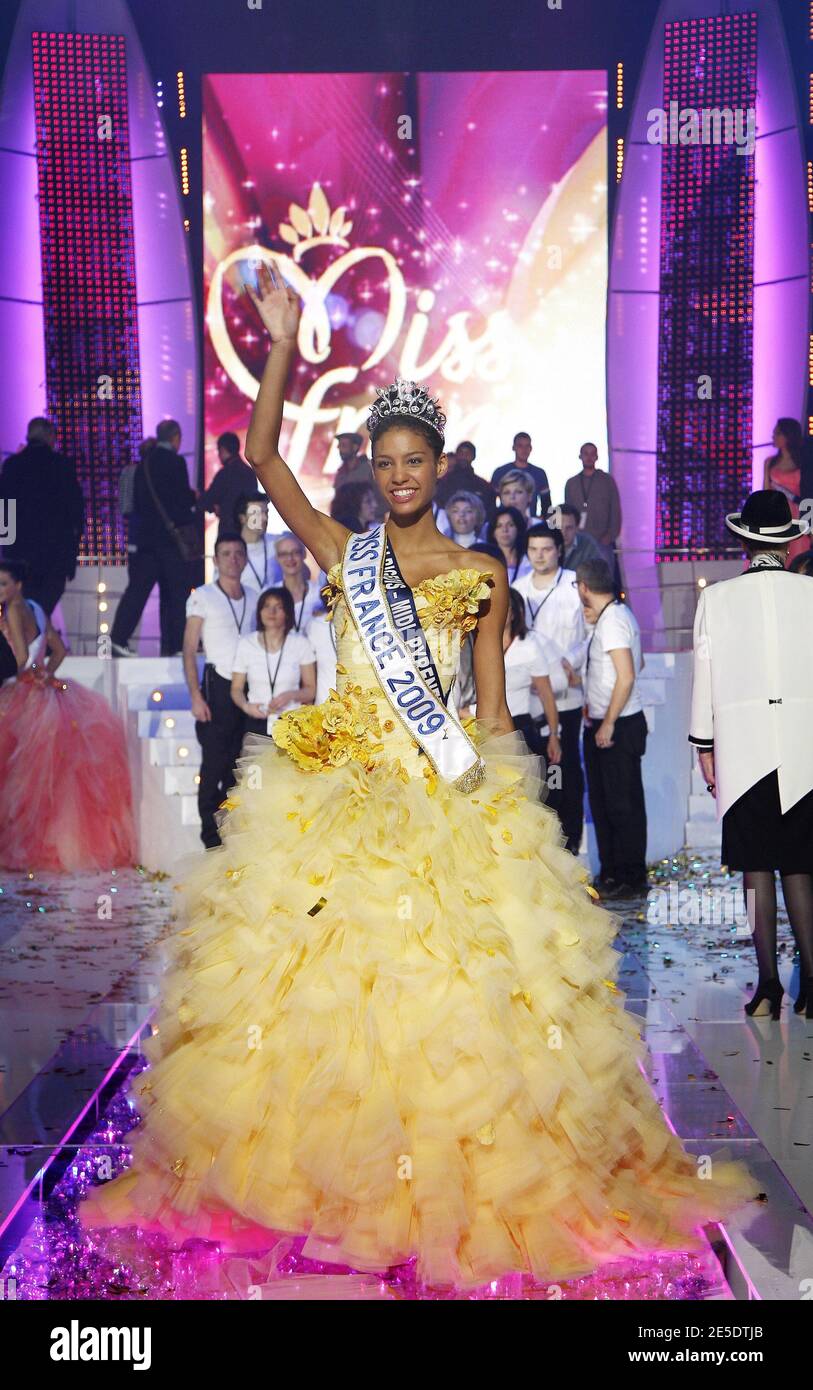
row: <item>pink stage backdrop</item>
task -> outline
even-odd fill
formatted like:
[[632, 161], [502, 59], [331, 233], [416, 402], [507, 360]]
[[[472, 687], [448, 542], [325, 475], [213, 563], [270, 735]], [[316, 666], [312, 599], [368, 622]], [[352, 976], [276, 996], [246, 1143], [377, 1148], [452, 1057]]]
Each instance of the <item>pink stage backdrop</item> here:
[[565, 479], [578, 470], [577, 450], [584, 439], [595, 439], [606, 467], [605, 361], [606, 249], [606, 72], [211, 75], [204, 80], [206, 479], [216, 466], [214, 440], [226, 428], [243, 436], [268, 347], [242, 283], [261, 260], [273, 260], [306, 302], [299, 343], [300, 355], [286, 405], [282, 452], [316, 503], [327, 506], [337, 465], [334, 433], [362, 426], [376, 386], [401, 375], [417, 379], [440, 398], [449, 419], [447, 443], [470, 437], [478, 446], [477, 470], [486, 475], [512, 456], [511, 437], [522, 428], [534, 437], [532, 460], [547, 468], [555, 501], [562, 498]]

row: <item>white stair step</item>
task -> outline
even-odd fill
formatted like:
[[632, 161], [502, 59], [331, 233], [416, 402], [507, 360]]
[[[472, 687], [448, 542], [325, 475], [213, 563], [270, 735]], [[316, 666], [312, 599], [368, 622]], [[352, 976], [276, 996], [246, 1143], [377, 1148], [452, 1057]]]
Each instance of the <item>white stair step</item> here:
[[721, 830], [720, 823], [715, 820], [690, 820], [686, 824], [685, 836], [686, 846], [690, 849], [710, 848], [715, 847], [719, 848], [721, 841]]
[[184, 826], [200, 826], [200, 820], [197, 803], [197, 797], [192, 795], [184, 795], [179, 798], [181, 810], [181, 821]]
[[194, 738], [190, 739], [166, 737], [156, 738], [152, 737], [145, 741], [149, 751], [150, 765], [163, 767], [172, 766], [199, 766], [201, 759], [201, 747]]
[[133, 710], [189, 710], [191, 705], [191, 698], [185, 683], [154, 681], [150, 683], [135, 683], [126, 685], [128, 707]]
[[691, 822], [710, 819], [717, 823], [715, 798], [709, 794], [704, 785], [703, 792], [693, 793], [689, 795], [689, 817]]
[[148, 709], [140, 709], [136, 711], [138, 723], [138, 733], [140, 737], [170, 737], [188, 739], [195, 739], [195, 721], [190, 709], [173, 709], [156, 706], [154, 710]]
[[163, 787], [166, 795], [173, 796], [197, 795], [199, 773], [197, 765], [187, 765], [182, 764], [175, 766], [166, 766], [163, 770]]
[[168, 800], [167, 804], [173, 817], [165, 816], [159, 827], [151, 821], [142, 825], [141, 834], [145, 863], [160, 868], [171, 874], [175, 874], [178, 861], [203, 852], [200, 836], [200, 824], [182, 824], [178, 799]]
[[127, 658], [114, 658], [118, 683], [126, 686], [151, 683], [151, 687], [175, 684], [185, 687], [182, 658], [161, 657], [134, 657]]

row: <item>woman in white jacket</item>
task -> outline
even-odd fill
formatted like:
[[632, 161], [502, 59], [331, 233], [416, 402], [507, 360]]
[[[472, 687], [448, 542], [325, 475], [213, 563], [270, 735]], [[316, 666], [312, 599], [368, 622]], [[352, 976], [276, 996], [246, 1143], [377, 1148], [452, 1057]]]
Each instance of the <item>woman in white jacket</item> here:
[[702, 590], [694, 624], [694, 679], [690, 741], [697, 747], [708, 790], [716, 796], [718, 817], [722, 817], [722, 863], [743, 873], [747, 907], [757, 955], [760, 981], [745, 1013], [779, 1016], [783, 991], [779, 978], [776, 949], [776, 871], [780, 872], [785, 903], [799, 953], [801, 986], [794, 1009], [813, 1019], [813, 641], [813, 586], [806, 577], [785, 570], [788, 544], [809, 530], [806, 520], [794, 520], [785, 494], [765, 489], [751, 494], [741, 512], [727, 516], [726, 527], [743, 539], [750, 566], [741, 575]]

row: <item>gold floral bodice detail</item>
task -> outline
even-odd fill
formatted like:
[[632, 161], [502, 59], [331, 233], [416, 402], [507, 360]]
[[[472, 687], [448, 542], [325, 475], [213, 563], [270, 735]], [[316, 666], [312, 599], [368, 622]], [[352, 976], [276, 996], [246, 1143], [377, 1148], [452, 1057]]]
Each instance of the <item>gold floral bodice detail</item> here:
[[[282, 716], [273, 727], [273, 739], [303, 770], [316, 771], [357, 760], [370, 770], [384, 759], [398, 760], [406, 776], [419, 776], [429, 769], [414, 740], [394, 714], [349, 614], [342, 586], [341, 561], [330, 568], [323, 593], [335, 634], [337, 665], [336, 683], [327, 701], [317, 706], [303, 706]], [[444, 692], [451, 691], [458, 671], [462, 641], [477, 625], [481, 605], [489, 598], [492, 573], [461, 567], [421, 582], [412, 589], [418, 619], [423, 630]]]

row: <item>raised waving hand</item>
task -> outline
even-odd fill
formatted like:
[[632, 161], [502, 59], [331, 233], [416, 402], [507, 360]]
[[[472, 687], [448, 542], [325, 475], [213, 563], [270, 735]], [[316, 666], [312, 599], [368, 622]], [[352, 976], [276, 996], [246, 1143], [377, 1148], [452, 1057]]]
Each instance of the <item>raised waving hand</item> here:
[[280, 271], [276, 267], [263, 265], [258, 274], [258, 291], [246, 287], [258, 314], [271, 339], [271, 347], [252, 414], [246, 441], [246, 456], [265, 491], [291, 531], [300, 539], [325, 571], [340, 558], [349, 530], [338, 522], [314, 508], [279, 452], [279, 439], [284, 407], [286, 386], [295, 351], [301, 308], [297, 294], [285, 284]]
[[299, 297], [284, 281], [275, 267], [262, 264], [258, 272], [258, 291], [247, 285], [246, 289], [273, 343], [290, 341], [296, 343], [301, 313]]

